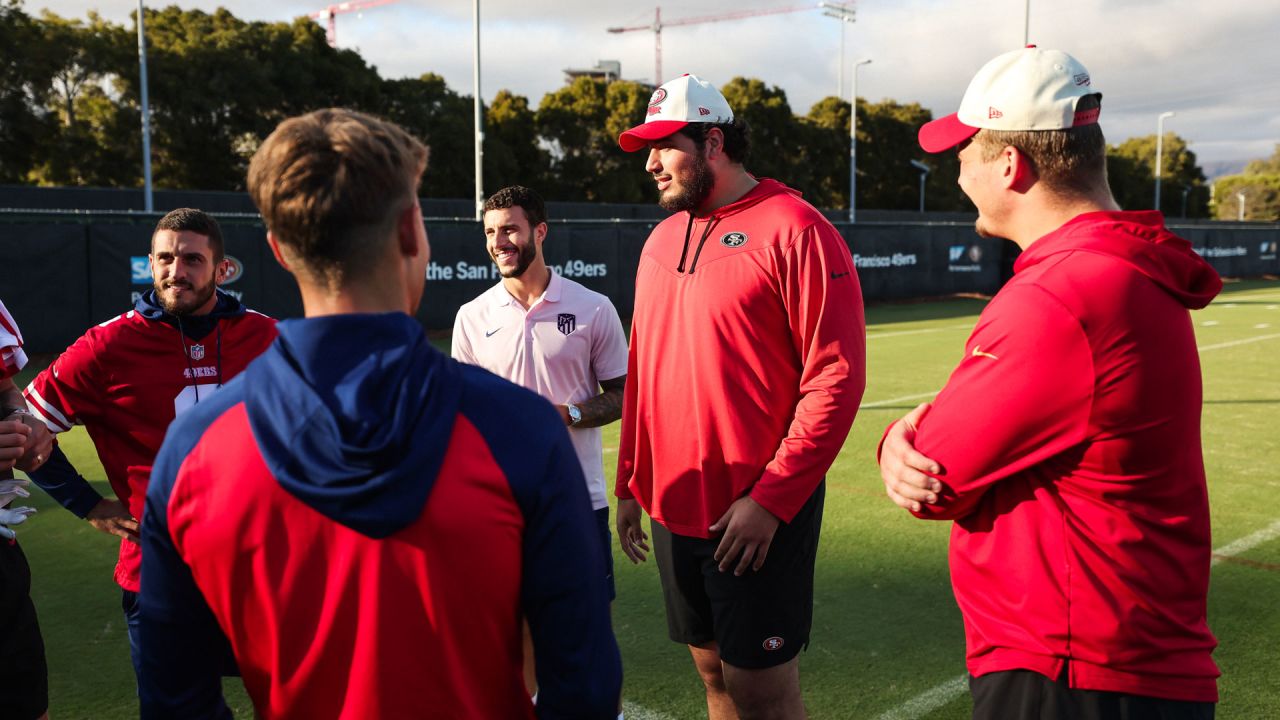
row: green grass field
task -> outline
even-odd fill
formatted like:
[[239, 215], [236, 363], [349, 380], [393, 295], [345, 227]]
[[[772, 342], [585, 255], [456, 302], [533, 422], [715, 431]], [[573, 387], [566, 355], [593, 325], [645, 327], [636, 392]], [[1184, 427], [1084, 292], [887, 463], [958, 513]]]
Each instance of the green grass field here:
[[[868, 310], [868, 389], [854, 429], [830, 473], [817, 580], [813, 642], [801, 661], [806, 704], [814, 718], [967, 718], [970, 704], [963, 683], [963, 631], [949, 585], [946, 559], [948, 524], [918, 522], [885, 499], [872, 454], [883, 427], [934, 393], [944, 383], [984, 302], [959, 298], [943, 302], [875, 307]], [[1214, 566], [1209, 610], [1211, 626], [1221, 641], [1216, 658], [1223, 671], [1219, 718], [1280, 718], [1280, 689], [1275, 680], [1280, 620], [1280, 435], [1276, 428], [1280, 415], [1280, 281], [1231, 283], [1213, 306], [1194, 314], [1205, 378], [1204, 437], [1216, 550], [1224, 557]], [[117, 589], [110, 579], [117, 541], [98, 533], [35, 491], [32, 498], [41, 511], [19, 531], [33, 568], [34, 593], [49, 654], [52, 718], [136, 718], [136, 701]], [[616, 633], [624, 658], [628, 718], [705, 718], [701, 689], [685, 649], [667, 640], [657, 575], [652, 563], [634, 567], [615, 549], [618, 595], [614, 611]], [[106, 493], [105, 478], [86, 435], [78, 428], [62, 438], [72, 461]], [[240, 718], [253, 717], [246, 696], [236, 681], [227, 681], [228, 694]], [[606, 431], [606, 465], [616, 459], [617, 425]]]

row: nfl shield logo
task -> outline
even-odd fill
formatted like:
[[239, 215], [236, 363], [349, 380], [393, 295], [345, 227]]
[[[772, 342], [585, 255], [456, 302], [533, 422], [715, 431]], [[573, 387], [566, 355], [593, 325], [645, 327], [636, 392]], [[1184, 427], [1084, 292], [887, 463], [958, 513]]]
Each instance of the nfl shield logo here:
[[205, 347], [201, 344], [195, 344], [189, 347], [189, 356], [191, 360], [196, 361], [202, 360], [205, 356]]
[[562, 334], [567, 335], [571, 334], [576, 328], [576, 318], [575, 314], [563, 313], [558, 315], [558, 329]]

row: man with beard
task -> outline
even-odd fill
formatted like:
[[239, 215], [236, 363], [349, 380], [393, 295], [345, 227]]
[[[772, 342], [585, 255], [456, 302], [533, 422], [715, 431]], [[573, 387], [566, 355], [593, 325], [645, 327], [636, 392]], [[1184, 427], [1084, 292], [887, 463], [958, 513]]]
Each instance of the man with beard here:
[[999, 55], [977, 71], [954, 114], [927, 123], [919, 132], [920, 147], [929, 152], [957, 152], [960, 187], [978, 208], [978, 234], [1011, 239], [1022, 249], [1011, 279], [986, 306], [965, 346], [963, 358], [933, 403], [921, 405], [888, 428], [877, 458], [889, 497], [921, 519], [953, 520], [948, 558], [953, 589], [964, 620], [974, 719], [1212, 719], [1219, 672], [1211, 656], [1216, 641], [1205, 620], [1211, 556], [1210, 517], [1201, 442], [1202, 379], [1190, 310], [1204, 307], [1220, 292], [1223, 282], [1187, 241], [1166, 230], [1160, 212], [1122, 212], [1108, 187], [1105, 138], [1099, 125], [1101, 95], [1084, 66], [1065, 52], [1029, 47]]
[[[503, 279], [457, 311], [451, 353], [456, 360], [481, 367], [533, 391], [554, 404], [568, 430], [587, 482], [604, 560], [602, 574], [611, 601], [615, 596], [607, 493], [602, 461], [602, 426], [620, 419], [626, 378], [627, 350], [626, 336], [614, 306], [607, 297], [553, 271], [545, 262], [542, 246], [548, 232], [544, 202], [533, 190], [518, 185], [501, 189], [485, 202], [483, 219], [487, 250]], [[530, 690], [535, 691], [530, 636], [525, 628], [525, 678]]]
[[705, 686], [710, 718], [803, 718], [797, 654], [809, 641], [813, 602], [813, 579], [827, 471], [848, 434], [865, 387], [865, 333], [860, 287], [848, 247], [833, 226], [795, 191], [774, 180], [754, 178], [744, 168], [748, 147], [747, 130], [715, 87], [689, 74], [660, 87], [651, 98], [646, 122], [623, 133], [618, 141], [624, 151], [648, 150], [646, 168], [656, 181], [660, 205], [675, 214], [657, 226], [646, 242], [638, 269], [616, 490], [619, 542], [632, 562], [643, 561], [650, 549], [641, 526], [641, 508], [650, 514], [671, 639], [688, 645]]
[[29, 476], [60, 504], [101, 531], [122, 538], [114, 579], [123, 591], [122, 599], [134, 669], [138, 669], [137, 633], [140, 556], [138, 529], [151, 467], [173, 417], [204, 400], [264, 351], [275, 338], [275, 320], [247, 308], [234, 297], [217, 289], [226, 272], [222, 235], [215, 219], [200, 210], [185, 208], [172, 211], [159, 220], [152, 237], [150, 256], [154, 288], [143, 295], [132, 310], [91, 328], [30, 383], [24, 393], [29, 409], [56, 434], [83, 423], [94, 444], [116, 498], [103, 498], [75, 469], [59, 448], [43, 466]]

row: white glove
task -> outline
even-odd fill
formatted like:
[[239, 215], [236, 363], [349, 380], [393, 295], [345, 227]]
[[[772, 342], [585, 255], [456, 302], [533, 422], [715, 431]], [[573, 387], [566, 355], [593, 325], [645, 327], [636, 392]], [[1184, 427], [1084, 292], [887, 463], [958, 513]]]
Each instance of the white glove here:
[[30, 484], [30, 480], [21, 480], [9, 479], [7, 480], [0, 480], [0, 508], [5, 507], [17, 497], [29, 498], [30, 494], [25, 488]]
[[16, 537], [16, 532], [5, 526], [22, 524], [28, 516], [36, 512], [35, 508], [23, 506], [23, 507], [0, 509], [0, 537], [11, 540]]

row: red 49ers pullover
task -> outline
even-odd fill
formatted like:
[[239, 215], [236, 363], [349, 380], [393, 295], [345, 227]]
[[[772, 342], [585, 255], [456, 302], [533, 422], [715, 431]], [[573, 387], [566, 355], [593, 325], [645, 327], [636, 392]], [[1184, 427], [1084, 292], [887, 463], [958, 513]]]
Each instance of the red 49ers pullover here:
[[790, 521], [817, 487], [846, 439], [865, 388], [865, 329], [860, 286], [847, 245], [829, 221], [784, 184], [766, 179], [737, 201], [703, 218], [680, 212], [661, 223], [647, 240], [638, 268], [616, 493], [621, 498], [636, 498], [653, 519], [674, 533], [702, 538], [735, 500], [747, 494], [784, 522]]
[[1188, 308], [1204, 308], [1221, 289], [1220, 277], [1183, 240], [1166, 231], [1157, 212], [1100, 212], [1081, 215], [1031, 245], [1017, 260], [1014, 277], [986, 307], [966, 346], [965, 355], [918, 429], [916, 449], [942, 464], [940, 502], [923, 508], [919, 516], [954, 520], [950, 550], [951, 582], [966, 625], [968, 669], [972, 675], [1025, 668], [1056, 679], [1066, 668], [1071, 687], [1200, 702], [1217, 701], [1214, 637], [1205, 622], [1211, 546], [1207, 492], [1200, 436], [1202, 388], [1198, 354]]

